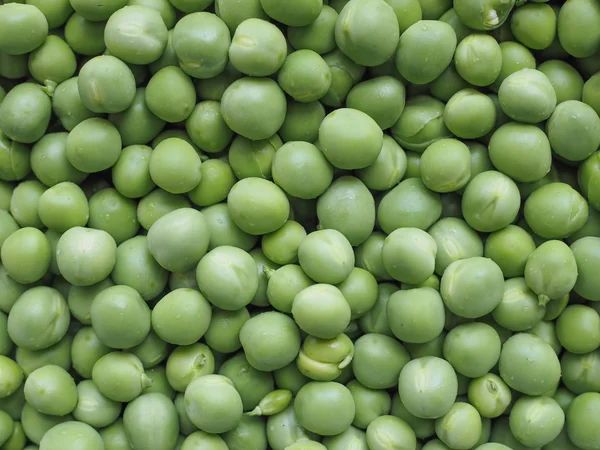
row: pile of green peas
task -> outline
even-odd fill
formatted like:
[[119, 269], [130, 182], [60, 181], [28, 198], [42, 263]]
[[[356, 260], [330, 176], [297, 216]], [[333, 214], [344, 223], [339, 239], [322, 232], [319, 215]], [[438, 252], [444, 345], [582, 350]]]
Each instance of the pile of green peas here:
[[600, 4], [599, 0], [25, 0], [0, 2], [0, 450], [600, 450]]

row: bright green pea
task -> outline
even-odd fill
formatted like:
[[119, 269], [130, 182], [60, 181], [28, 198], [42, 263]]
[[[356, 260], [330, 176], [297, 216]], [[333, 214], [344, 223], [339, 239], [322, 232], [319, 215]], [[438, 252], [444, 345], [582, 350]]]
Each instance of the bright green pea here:
[[362, 111], [349, 108], [340, 108], [326, 116], [319, 129], [319, 147], [331, 164], [340, 169], [362, 169], [374, 163], [380, 153], [383, 142], [383, 134], [376, 121]]
[[476, 175], [469, 183], [466, 188], [462, 200], [462, 212], [467, 223], [474, 229], [481, 232], [491, 232], [499, 230], [511, 224], [515, 219], [519, 211], [521, 200], [517, 185], [511, 178], [499, 172], [489, 170]]
[[298, 50], [288, 55], [279, 71], [277, 80], [282, 89], [291, 97], [297, 101], [307, 103], [319, 100], [327, 93], [331, 85], [331, 70], [327, 64], [320, 55], [311, 50], [302, 49], [304, 50]]
[[235, 30], [229, 49], [229, 57], [232, 65], [243, 74], [255, 77], [269, 76], [277, 72], [283, 65], [287, 55], [287, 44], [282, 31], [273, 24], [262, 18], [248, 18], [240, 23]]
[[305, 229], [297, 222], [289, 219], [282, 227], [275, 231], [262, 237], [261, 247], [266, 257], [270, 260], [280, 265], [296, 263], [298, 260], [298, 249], [301, 242], [307, 234]]
[[350, 322], [351, 316], [351, 310], [348, 303], [339, 289], [332, 285], [326, 284], [315, 284], [304, 289], [296, 295], [293, 302], [291, 311], [295, 321], [302, 330], [311, 335], [324, 339], [329, 339], [333, 338], [344, 331]]
[[568, 100], [558, 105], [550, 117], [546, 124], [546, 130], [548, 138], [553, 150], [560, 156], [570, 161], [583, 161], [596, 151], [600, 143], [600, 132], [597, 130], [600, 125], [600, 118], [593, 108], [582, 102], [577, 100]]
[[390, 296], [386, 307], [389, 326], [393, 333], [400, 341], [410, 343], [426, 343], [434, 339], [442, 333], [444, 326], [445, 313], [442, 299], [437, 291], [428, 287], [424, 287], [407, 290], [399, 290]]
[[392, 136], [404, 149], [416, 152], [421, 153], [432, 143], [437, 140], [442, 138], [451, 137], [451, 133], [446, 126], [443, 117], [445, 105], [439, 99], [426, 95], [418, 95], [406, 100], [405, 109], [397, 122], [392, 126], [391, 131]]
[[461, 77], [471, 84], [477, 86], [488, 86], [492, 84], [500, 74], [502, 63], [502, 54], [498, 42], [491, 36], [484, 34], [475, 33], [468, 36], [457, 45], [454, 59], [457, 71]]
[[345, 280], [350, 274], [354, 266], [355, 259], [351, 244], [345, 236], [337, 230], [331, 229], [318, 230], [308, 234], [300, 244], [298, 252], [299, 264], [307, 275], [318, 283], [338, 284]]
[[[233, 82], [224, 92], [221, 101], [221, 113], [228, 127], [236, 133], [252, 140], [266, 139], [276, 134], [283, 124], [286, 114], [287, 104], [284, 92], [274, 80], [267, 78], [244, 77]], [[260, 115], [255, 114], [256, 111], [261, 111]], [[245, 105], [241, 109], [240, 105]]]
[[79, 171], [87, 173], [93, 173], [105, 170], [113, 166], [118, 160], [120, 156], [122, 148], [122, 141], [118, 130], [110, 121], [100, 118], [89, 118], [81, 122], [72, 129], [67, 137], [66, 146], [66, 151], [68, 162]]
[[457, 44], [457, 38], [453, 28], [445, 22], [433, 20], [420, 20], [412, 25], [401, 34], [396, 54], [396, 64], [400, 73], [407, 81], [417, 84], [427, 84], [438, 78], [451, 63]]
[[445, 358], [454, 368], [458, 373], [470, 378], [477, 378], [483, 376], [491, 370], [496, 364], [500, 356], [501, 346], [501, 341], [496, 331], [491, 326], [484, 323], [476, 322], [460, 324], [449, 331], [444, 342], [443, 353]]
[[496, 418], [503, 414], [507, 409], [511, 403], [512, 394], [510, 389], [506, 383], [499, 376], [492, 373], [489, 373], [474, 379], [469, 383], [468, 392], [468, 400], [478, 411], [483, 418]]
[[289, 406], [292, 400], [292, 395], [291, 391], [278, 389], [270, 392], [261, 399], [259, 403], [248, 415], [253, 416], [259, 415], [266, 416], [270, 416], [281, 412]]
[[[424, 231], [417, 228], [400, 228], [393, 231], [385, 240], [382, 250], [382, 259], [386, 272], [390, 274], [393, 278], [403, 283], [416, 284], [420, 284], [433, 274], [436, 258], [437, 250], [437, 246], [434, 238]], [[411, 254], [410, 258], [406, 257]]]
[[445, 305], [452, 312], [460, 317], [471, 318], [478, 318], [490, 313], [501, 303], [504, 291], [504, 276], [499, 266], [490, 259], [479, 257], [473, 257], [455, 261], [446, 268], [441, 279], [440, 292]]
[[541, 187], [532, 193], [525, 202], [524, 213], [527, 223], [534, 233], [546, 239], [553, 239], [566, 237], [582, 228], [586, 223], [588, 216], [588, 205], [580, 193], [566, 183], [556, 182]]
[[26, 284], [38, 281], [46, 274], [50, 266], [51, 256], [51, 250], [49, 242], [45, 235], [40, 230], [30, 227], [25, 227], [15, 231], [5, 239], [0, 253], [2, 264], [7, 273], [18, 283]]
[[534, 251], [536, 247], [532, 237], [527, 231], [522, 228], [515, 225], [509, 225], [507, 227], [492, 233], [488, 237], [485, 242], [484, 256], [491, 259], [502, 269], [505, 278], [509, 278], [523, 276], [527, 260], [530, 254]]
[[153, 182], [166, 191], [175, 194], [181, 194], [189, 192], [197, 186], [201, 178], [201, 161], [200, 157], [194, 148], [182, 139], [176, 138], [168, 138], [157, 145], [151, 155], [149, 165], [149, 171]]
[[449, 130], [458, 137], [466, 139], [472, 139], [481, 137], [486, 135], [493, 129], [496, 119], [496, 110], [493, 102], [490, 97], [473, 89], [468, 88], [456, 92], [448, 101], [444, 110], [444, 120]]
[[550, 171], [552, 160], [552, 149], [547, 136], [541, 129], [534, 125], [512, 122], [503, 125], [493, 132], [488, 146], [490, 158], [495, 168], [515, 180], [522, 182], [532, 182], [540, 180]]
[[435, 192], [453, 192], [465, 186], [471, 177], [471, 154], [467, 145], [455, 139], [441, 139], [430, 144], [421, 156], [421, 178], [426, 187]]
[[549, 389], [558, 384], [561, 372], [560, 361], [551, 346], [535, 335], [527, 333], [517, 333], [508, 339], [503, 345], [499, 361], [499, 373], [504, 382], [513, 389], [526, 395], [536, 396], [545, 394]]
[[312, 22], [303, 26], [291, 26], [287, 28], [287, 39], [291, 46], [297, 50], [304, 49], [312, 50], [322, 55], [335, 49], [336, 45], [335, 40], [335, 26], [338, 16], [337, 11], [328, 5], [323, 5], [320, 13], [316, 19]]
[[157, 117], [169, 123], [174, 123], [186, 120], [191, 114], [195, 106], [196, 100], [196, 92], [191, 78], [177, 66], [168, 66], [161, 69], [152, 76], [147, 85], [145, 93], [145, 99], [148, 109]]
[[50, 82], [60, 83], [72, 77], [75, 73], [77, 66], [77, 62], [74, 52], [64, 40], [57, 36], [48, 36], [42, 45], [32, 52], [29, 56], [28, 68], [31, 74], [35, 80], [42, 84]]
[[396, 186], [385, 194], [379, 203], [377, 210], [377, 221], [381, 229], [386, 233], [390, 233], [399, 228], [407, 227], [427, 229], [432, 225], [440, 218], [442, 210], [442, 205], [439, 194], [431, 191], [424, 184], [420, 178], [410, 178], [402, 181]]
[[57, 184], [51, 187], [42, 194], [39, 201], [38, 210], [41, 220], [48, 228], [61, 233], [75, 226], [85, 226], [88, 221], [90, 211], [87, 199], [82, 189], [74, 183], [66, 181]]
[[394, 11], [390, 5], [383, 0], [350, 0], [339, 13], [335, 28], [335, 40], [338, 47], [344, 54], [358, 64], [370, 67], [379, 65], [390, 59], [396, 50], [400, 36], [399, 25]]
[[211, 78], [223, 72], [228, 61], [227, 53], [231, 42], [231, 36], [226, 24], [215, 14], [204, 12], [194, 12], [185, 16], [177, 22], [173, 30], [173, 47], [181, 68], [187, 75], [200, 79]]
[[28, 144], [36, 142], [45, 134], [48, 127], [52, 110], [52, 106], [50, 98], [45, 91], [43, 87], [35, 83], [30, 82], [26, 82], [17, 85], [7, 93], [0, 105], [0, 128], [5, 135], [17, 142]]

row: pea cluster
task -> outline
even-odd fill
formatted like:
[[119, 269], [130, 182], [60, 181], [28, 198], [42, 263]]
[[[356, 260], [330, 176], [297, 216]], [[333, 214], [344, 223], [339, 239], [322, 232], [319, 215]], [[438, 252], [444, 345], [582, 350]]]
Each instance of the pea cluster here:
[[0, 450], [600, 450], [600, 0], [0, 0]]

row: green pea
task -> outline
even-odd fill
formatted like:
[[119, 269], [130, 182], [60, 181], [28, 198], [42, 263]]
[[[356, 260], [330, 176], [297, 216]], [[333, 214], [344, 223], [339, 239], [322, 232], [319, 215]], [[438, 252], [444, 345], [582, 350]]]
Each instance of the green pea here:
[[506, 21], [511, 11], [515, 5], [515, 1], [511, 0], [460, 0], [454, 6], [457, 14], [461, 21], [470, 28], [481, 31], [498, 29]]
[[[66, 143], [66, 149], [68, 162], [81, 172], [90, 173], [100, 172], [109, 168], [117, 162], [120, 156], [122, 148], [122, 141], [118, 130], [112, 123], [105, 119], [99, 118], [89, 118], [81, 122], [70, 131]], [[99, 148], [101, 142], [101, 151]]]
[[364, 66], [358, 64], [342, 53], [338, 48], [322, 56], [330, 67], [332, 76], [332, 84], [330, 90], [321, 101], [325, 105], [333, 107], [341, 107], [344, 103], [346, 97], [352, 87], [359, 82], [366, 70]]
[[72, 365], [75, 372], [85, 378], [91, 378], [93, 366], [99, 358], [110, 352], [110, 348], [103, 344], [99, 339], [92, 327], [82, 327], [75, 335], [71, 347], [71, 353]]
[[29, 60], [28, 64], [29, 70], [34, 79], [40, 83], [44, 84], [48, 82], [60, 83], [72, 77], [75, 73], [77, 66], [76, 58], [73, 51], [64, 40], [56, 36], [48, 36], [42, 45], [32, 52], [29, 56]]
[[439, 194], [429, 190], [419, 178], [410, 178], [402, 181], [396, 186], [385, 194], [381, 200], [377, 209], [377, 221], [382, 230], [387, 233], [390, 233], [396, 229], [404, 227], [426, 229], [432, 225], [440, 218], [442, 210], [442, 206]]
[[600, 81], [600, 76], [593, 75], [588, 79], [584, 82], [582, 89], [581, 98], [574, 98], [574, 100], [581, 100], [590, 106], [600, 115], [600, 99], [598, 95], [598, 85]]
[[292, 393], [287, 390], [273, 390], [263, 397], [259, 403], [248, 415], [251, 416], [259, 415], [266, 416], [270, 416], [281, 412], [290, 405], [292, 398]]
[[[65, 130], [70, 131], [77, 125], [83, 121], [90, 118], [99, 116], [99, 114], [88, 109], [83, 103], [80, 96], [78, 86], [78, 77], [74, 77], [60, 83], [54, 91], [52, 102], [52, 108]], [[38, 143], [39, 145], [46, 140], [48, 135], [45, 135]]]
[[233, 429], [223, 434], [223, 439], [230, 450], [243, 450], [254, 446], [257, 448], [267, 448], [267, 436], [265, 422], [258, 417], [253, 417], [248, 415], [244, 415], [239, 424]]
[[268, 281], [266, 294], [271, 305], [276, 309], [285, 313], [291, 313], [293, 301], [296, 295], [301, 291], [314, 283], [303, 271], [300, 266], [293, 264], [288, 264], [272, 272], [270, 269], [266, 270]]
[[231, 167], [227, 162], [220, 159], [211, 159], [203, 162], [200, 169], [201, 175], [199, 184], [193, 190], [188, 193], [190, 200], [195, 204], [199, 206], [209, 206], [214, 205], [226, 199], [229, 192], [236, 181], [234, 174]]
[[45, 235], [40, 230], [30, 227], [24, 227], [15, 231], [4, 240], [0, 255], [3, 266], [7, 272], [16, 282], [24, 284], [32, 283], [40, 280], [47, 272], [49, 268], [51, 259], [51, 250], [49, 242]]
[[455, 261], [446, 268], [441, 279], [440, 292], [445, 305], [452, 313], [465, 318], [478, 318], [490, 313], [501, 303], [504, 291], [504, 278], [500, 267], [490, 259], [479, 257], [471, 257]]
[[[538, 123], [549, 118], [557, 104], [556, 92], [549, 79], [543, 72], [534, 69], [524, 68], [513, 73], [507, 76], [501, 84], [498, 91], [498, 98], [503, 111], [506, 115], [515, 120], [528, 123]], [[526, 89], [522, 88], [525, 84], [529, 87]]]
[[77, 13], [73, 13], [66, 22], [64, 29], [65, 41], [76, 53], [87, 56], [94, 56], [102, 54], [106, 48], [104, 40], [104, 32], [106, 24], [105, 20], [99, 21], [93, 21], [89, 20], [82, 15]]
[[215, 360], [213, 352], [206, 344], [197, 343], [186, 346], [178, 346], [172, 351], [167, 360], [166, 365], [166, 374], [169, 385], [178, 392], [184, 392], [193, 379], [214, 373], [215, 367]]
[[598, 331], [600, 328], [600, 317], [595, 309], [582, 305], [570, 305], [561, 313], [556, 322], [556, 335], [562, 347], [569, 352], [577, 354], [583, 354], [595, 351], [600, 345], [600, 337]]
[[322, 339], [312, 336], [307, 336], [300, 350], [296, 363], [297, 367], [302, 375], [312, 380], [321, 381], [333, 381], [341, 375], [343, 370], [350, 365], [354, 352], [354, 347], [352, 342], [348, 336], [343, 333], [329, 339]]
[[520, 207], [520, 194], [516, 183], [510, 178], [500, 172], [488, 170], [477, 175], [468, 183], [462, 199], [462, 212], [467, 223], [474, 229], [481, 232], [491, 232], [499, 230], [511, 224], [515, 219]]
[[151, 155], [149, 165], [149, 172], [153, 182], [162, 189], [173, 194], [181, 194], [189, 192], [197, 186], [201, 178], [201, 160], [197, 152], [192, 146], [182, 139], [176, 138], [168, 138], [157, 145]]
[[90, 211], [87, 199], [82, 189], [74, 183], [68, 181], [59, 183], [51, 187], [42, 194], [39, 201], [38, 212], [42, 221], [48, 228], [58, 232], [63, 232], [75, 226], [85, 226], [88, 221]]
[[496, 119], [496, 110], [493, 102], [490, 97], [473, 89], [468, 88], [456, 92], [448, 101], [444, 110], [444, 120], [449, 130], [457, 136], [466, 139], [472, 139], [481, 137], [486, 135], [493, 129]]
[[454, 57], [456, 68], [459, 75], [469, 83], [476, 86], [488, 86], [492, 84], [500, 74], [502, 63], [502, 54], [498, 43], [493, 37], [483, 34], [475, 33], [468, 36], [457, 45]]
[[76, 169], [71, 164], [68, 160], [66, 152], [66, 145], [68, 133], [64, 132], [48, 133], [34, 145], [31, 150], [31, 164], [32, 170], [38, 179], [48, 186], [52, 186], [64, 182], [71, 182], [77, 184], [85, 180], [87, 174]]
[[169, 348], [168, 343], [159, 338], [157, 334], [152, 331], [151, 330], [142, 343], [128, 350], [139, 358], [145, 369], [154, 368], [164, 360], [165, 360], [168, 355]]
[[401, 401], [400, 397], [397, 392], [393, 397], [392, 402], [391, 411], [390, 411], [393, 416], [397, 417], [410, 425], [418, 439], [425, 439], [433, 436], [435, 432], [434, 429], [434, 420], [428, 419], [423, 419], [416, 417], [409, 412]]
[[223, 245], [237, 247], [248, 252], [256, 244], [258, 237], [247, 233], [241, 230], [233, 221], [230, 214], [227, 203], [217, 203], [201, 210], [206, 219], [210, 230], [210, 240], [209, 249], [211, 250]]
[[71, 368], [71, 349], [72, 339], [69, 335], [65, 335], [58, 343], [46, 348], [38, 350], [32, 350], [21, 347], [17, 347], [15, 354], [15, 360], [23, 370], [25, 376], [29, 376], [35, 370], [46, 365], [55, 365], [67, 370]]
[[434, 239], [437, 245], [437, 252], [435, 260], [435, 273], [442, 275], [447, 267], [453, 262], [462, 259], [473, 257], [483, 256], [483, 244], [478, 234], [471, 228], [467, 224], [464, 220], [458, 218], [448, 217], [440, 220], [431, 227], [428, 232]]
[[551, 170], [552, 156], [551, 145], [545, 133], [536, 126], [532, 125], [514, 122], [510, 122], [503, 125], [493, 132], [489, 144], [489, 156], [496, 169], [516, 180], [522, 182], [534, 182], [544, 177]]
[[325, 110], [323, 106], [320, 102], [301, 103], [288, 99], [286, 118], [278, 133], [285, 142], [294, 141], [303, 141], [308, 143], [316, 141], [318, 137], [318, 130], [321, 123], [325, 116]]
[[332, 229], [316, 230], [306, 236], [300, 244], [298, 252], [299, 264], [307, 275], [315, 281], [319, 283], [339, 284], [349, 276], [354, 266], [355, 259], [351, 244], [345, 236], [337, 230]]
[[[287, 106], [285, 94], [276, 82], [268, 78], [258, 78], [246, 77], [234, 81], [225, 91], [221, 100], [221, 113], [228, 127], [236, 133], [252, 140], [266, 139], [276, 134], [284, 122]], [[253, 112], [261, 110], [260, 118]], [[239, 107], [243, 104], [244, 108]]]
[[247, 18], [238, 25], [233, 36], [229, 50], [229, 57], [232, 65], [241, 73], [254, 77], [268, 76], [277, 72], [283, 65], [287, 55], [287, 43], [281, 30], [263, 18]]
[[16, 55], [10, 55], [7, 53], [0, 51], [0, 62], [2, 63], [0, 67], [0, 76], [1, 76], [9, 80], [15, 80], [26, 77], [28, 71], [28, 54]]
[[[490, 87], [497, 92], [503, 81], [510, 75], [524, 68], [531, 69], [536, 69], [536, 61], [534, 56], [530, 49], [518, 42], [510, 40], [502, 42], [499, 44], [502, 56], [502, 64], [499, 76], [495, 80]], [[540, 68], [544, 65], [541, 63]]]
[[458, 388], [458, 382], [453, 368], [447, 361], [436, 357], [422, 357], [409, 361], [401, 371], [398, 383], [398, 391], [403, 404], [410, 413], [418, 418], [433, 419], [441, 417], [450, 411], [456, 399]]
[[502, 270], [505, 278], [509, 278], [523, 276], [527, 260], [530, 254], [534, 251], [536, 247], [532, 237], [526, 230], [515, 225], [510, 225], [505, 228], [492, 233], [486, 238], [484, 255], [497, 263]]
[[469, 383], [468, 392], [468, 400], [478, 411], [483, 418], [496, 418], [503, 414], [507, 409], [511, 403], [512, 396], [511, 391], [507, 384], [499, 376], [492, 373], [489, 373], [474, 379]]
[[597, 132], [596, 123], [600, 123], [600, 119], [591, 106], [577, 100], [567, 100], [556, 107], [546, 125], [546, 129], [552, 149], [560, 156], [570, 161], [582, 161], [589, 157], [598, 147], [600, 140], [600, 133]]
[[268, 179], [272, 179], [272, 165], [274, 160], [275, 154], [283, 144], [279, 136], [276, 134], [267, 139], [263, 139], [258, 141], [253, 141], [238, 135], [233, 140], [228, 153], [228, 161], [233, 171], [238, 179], [249, 178], [254, 177]]
[[78, 395], [76, 385], [74, 380], [63, 368], [53, 365], [47, 365], [36, 370], [30, 374], [25, 383], [24, 389], [26, 401], [38, 411], [44, 414], [59, 416], [63, 416], [72, 412], [76, 407]]
[[426, 343], [440, 335], [444, 327], [444, 305], [441, 297], [434, 289], [426, 287], [407, 290], [400, 290], [391, 295], [387, 304], [387, 315], [390, 328], [396, 337], [403, 342], [414, 343]]
[[295, 359], [300, 349], [301, 341], [298, 327], [290, 317], [276, 311], [270, 311], [256, 315], [244, 323], [239, 333], [239, 338], [248, 361], [256, 370], [269, 371], [276, 370], [286, 366]]
[[[536, 235], [548, 239], [564, 238], [577, 231], [585, 225], [588, 217], [588, 204], [581, 195], [566, 183], [555, 182], [543, 186], [532, 193], [525, 202], [524, 213], [527, 223]], [[551, 211], [551, 215], [542, 222], [539, 218], [541, 214], [545, 214]]]
[[26, 82], [17, 85], [7, 93], [4, 99], [0, 104], [0, 127], [5, 135], [17, 142], [28, 144], [36, 142], [45, 134], [49, 124], [52, 111], [52, 104], [49, 96], [44, 92], [43, 87], [31, 82]]
[[566, 62], [559, 60], [549, 60], [539, 65], [538, 70], [545, 74], [551, 82], [555, 90], [557, 97], [557, 105], [568, 100], [581, 100], [583, 90], [584, 82], [583, 78], [575, 68]]
[[44, 436], [40, 442], [40, 448], [46, 450], [76, 450], [78, 446], [84, 445], [91, 450], [100, 450], [105, 447], [102, 438], [98, 432], [90, 426], [82, 422], [76, 421], [66, 421], [51, 428]]
[[[437, 99], [447, 103], [456, 93], [462, 90], [470, 88], [472, 86], [464, 80], [458, 73], [454, 64], [450, 64], [439, 77], [427, 85], [429, 88], [430, 94]], [[483, 118], [479, 118], [481, 121]]]
[[537, 447], [548, 444], [556, 439], [565, 422], [565, 414], [558, 404], [554, 399], [545, 396], [539, 397], [530, 397], [524, 396], [517, 400], [510, 412], [509, 421], [511, 430], [517, 439], [529, 447]]
[[[39, 444], [44, 435], [52, 428], [57, 425], [66, 421], [73, 419], [71, 415], [63, 416], [54, 416], [40, 413], [33, 407], [25, 402], [21, 415], [21, 423], [24, 433], [30, 441]], [[12, 430], [14, 425], [11, 423], [10, 429]], [[0, 442], [2, 442], [2, 438], [0, 436]]]
[[205, 151], [214, 153], [224, 150], [230, 142], [233, 136], [233, 132], [228, 128], [220, 112], [220, 103], [216, 101], [205, 101], [199, 103], [194, 109], [186, 122], [186, 129], [193, 142], [201, 149]]
[[297, 5], [292, 6], [279, 0], [261, 0], [260, 2], [263, 9], [270, 18], [289, 26], [304, 26], [313, 22], [318, 16], [323, 6], [323, 1], [319, 0], [304, 0]]
[[282, 89], [294, 100], [307, 103], [319, 100], [327, 93], [331, 85], [331, 72], [329, 67], [320, 55], [311, 50], [302, 49], [291, 53], [285, 60], [278, 74], [278, 82]]
[[353, 426], [350, 426], [343, 432], [337, 435], [324, 437], [323, 444], [330, 450], [341, 450], [351, 448], [358, 450], [366, 450], [368, 449], [365, 431], [359, 429]]
[[445, 415], [437, 419], [435, 424], [436, 434], [442, 442], [453, 447], [460, 446], [467, 446], [476, 445], [482, 432], [482, 421], [477, 409], [468, 403], [460, 402], [456, 402]]
[[467, 184], [471, 177], [471, 154], [466, 144], [454, 139], [441, 139], [430, 144], [421, 156], [421, 178], [426, 187], [435, 192], [450, 192], [458, 190]]
[[351, 314], [350, 306], [339, 289], [334, 286], [327, 284], [316, 284], [306, 288], [297, 294], [292, 305], [292, 314], [299, 327], [308, 334], [324, 339], [331, 339], [343, 332], [350, 322]]
[[185, 120], [191, 115], [196, 103], [196, 92], [191, 78], [178, 66], [167, 66], [156, 72], [150, 79], [146, 87], [145, 96], [146, 105], [153, 114], [162, 120], [169, 123], [177, 123]]
[[585, 354], [576, 354], [568, 352], [564, 352], [561, 358], [562, 383], [572, 392], [576, 394], [581, 394], [585, 392], [598, 390], [597, 381], [598, 372], [600, 369], [600, 352], [598, 350]]
[[144, 373], [144, 369], [142, 363], [135, 355], [125, 352], [113, 352], [102, 355], [94, 365], [92, 372], [92, 379], [97, 388], [103, 395], [111, 400], [119, 402], [130, 402], [142, 394], [142, 392], [151, 385], [151, 379]]
[[554, 10], [550, 5], [543, 3], [538, 3], [534, 4], [528, 4], [523, 7], [516, 8], [511, 16], [510, 22], [511, 30], [517, 40], [529, 48], [536, 50], [542, 50], [549, 47], [554, 40], [557, 32], [557, 16]]
[[396, 55], [396, 64], [400, 73], [407, 81], [417, 84], [427, 84], [438, 78], [451, 63], [457, 44], [457, 38], [453, 28], [445, 22], [433, 20], [420, 20], [412, 25], [401, 34]]
[[0, 384], [0, 396], [3, 400], [16, 392], [22, 384], [24, 379], [24, 375], [23, 371], [15, 361], [6, 356], [0, 356], [0, 370], [2, 370], [3, 378], [2, 386]]
[[527, 333], [519, 333], [514, 335], [504, 343], [499, 360], [499, 372], [504, 382], [513, 389], [526, 395], [542, 395], [559, 382], [561, 370], [559, 360], [551, 346], [535, 335]]
[[106, 278], [114, 268], [116, 257], [116, 244], [113, 238], [104, 231], [81, 227], [73, 227], [66, 231], [61, 237], [58, 242], [56, 251], [58, 268], [65, 279], [75, 286], [88, 286], [99, 282]]
[[579, 0], [569, 0], [562, 5], [558, 14], [557, 27], [558, 38], [561, 45], [568, 54], [577, 58], [583, 58], [591, 56], [600, 50], [600, 30], [595, 27], [596, 20], [600, 19], [600, 9], [599, 5]]
[[127, 437], [124, 425], [122, 419], [117, 419], [114, 423], [100, 430], [99, 433], [104, 443], [105, 449], [114, 450], [130, 450], [131, 446]]
[[379, 191], [385, 191], [398, 184], [405, 174], [407, 170], [407, 157], [404, 151], [390, 136], [384, 135], [382, 148], [377, 158], [373, 164], [363, 169], [357, 170], [357, 176], [369, 189]]
[[110, 121], [116, 126], [121, 135], [122, 141], [124, 146], [129, 146], [134, 144], [141, 145], [147, 144], [161, 132], [166, 123], [162, 120], [154, 115], [147, 106], [145, 100], [145, 88], [138, 88], [132, 103], [125, 111], [118, 113], [109, 115]]
[[460, 324], [449, 331], [444, 342], [443, 353], [445, 358], [454, 368], [458, 373], [470, 378], [477, 378], [483, 376], [491, 370], [496, 364], [500, 356], [501, 346], [501, 341], [496, 331], [491, 326], [484, 323], [476, 322]]
[[352, 368], [357, 380], [363, 385], [372, 389], [388, 389], [397, 384], [399, 375], [403, 367], [407, 364], [410, 359], [408, 352], [404, 346], [396, 339], [389, 336], [377, 333], [368, 333], [356, 339], [354, 349], [354, 357], [352, 361]]
[[323, 5], [318, 17], [312, 22], [303, 26], [291, 26], [287, 28], [287, 40], [295, 50], [306, 49], [312, 50], [322, 55], [328, 53], [336, 48], [335, 37], [335, 26], [338, 16], [338, 11], [327, 5]]
[[150, 175], [149, 168], [149, 163], [152, 152], [150, 147], [143, 145], [133, 145], [124, 148], [116, 163], [112, 169], [112, 180], [115, 187], [119, 193], [128, 198], [140, 198], [148, 194], [155, 186]]
[[121, 412], [121, 404], [111, 400], [102, 395], [91, 380], [84, 380], [77, 385], [78, 399], [77, 405], [73, 411], [73, 417], [78, 421], [83, 422], [96, 428], [103, 428], [113, 423], [118, 417]]
[[235, 311], [227, 311], [214, 308], [212, 314], [211, 322], [207, 331], [204, 336], [206, 342], [216, 351], [224, 353], [231, 353], [241, 349], [240, 335], [240, 331], [245, 322], [250, 319], [250, 314], [245, 307]]
[[297, 222], [289, 219], [281, 228], [264, 236], [263, 235], [261, 247], [266, 257], [275, 263], [280, 265], [297, 263], [298, 259], [298, 249], [301, 242], [307, 234], [305, 229]]
[[404, 149], [421, 153], [432, 143], [437, 140], [442, 138], [451, 137], [451, 133], [446, 126], [443, 118], [443, 114], [445, 106], [443, 102], [433, 97], [426, 95], [416, 95], [406, 101], [405, 108], [399, 120], [392, 126], [391, 131], [392, 136]]
[[331, 164], [340, 169], [362, 169], [374, 163], [380, 153], [383, 142], [383, 134], [377, 123], [369, 116], [361, 111], [349, 108], [341, 108], [327, 115], [319, 127], [319, 147]]
[[391, 6], [382, 0], [350, 0], [340, 12], [335, 27], [335, 38], [338, 48], [351, 59], [358, 64], [370, 67], [380, 65], [389, 59], [395, 53], [400, 35], [399, 26], [395, 13]]
[[[48, 33], [49, 24], [46, 18], [42, 11], [33, 5], [25, 4], [11, 3], [3, 7], [0, 16], [0, 26], [3, 30], [3, 34], [0, 40], [0, 51], [13, 55], [19, 55], [28, 53], [39, 47], [44, 41]], [[29, 33], [23, 33], [23, 30], [29, 30]]]

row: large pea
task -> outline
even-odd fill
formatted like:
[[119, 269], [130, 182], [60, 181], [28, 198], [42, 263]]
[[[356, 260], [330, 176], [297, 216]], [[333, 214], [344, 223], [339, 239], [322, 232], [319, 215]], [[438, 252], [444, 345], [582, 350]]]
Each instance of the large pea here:
[[25, 4], [20, 4], [23, 2], [9, 2], [0, 9], [0, 28], [3, 32], [0, 36], [0, 51], [12, 55], [20, 55], [28, 53], [41, 46], [48, 34], [48, 22], [42, 11], [33, 5]]
[[600, 20], [600, 3], [585, 0], [567, 0], [561, 7], [558, 16], [557, 29], [560, 44], [568, 54], [576, 58], [583, 58], [591, 56], [600, 50], [600, 28], [598, 24]]
[[576, 100], [568, 100], [559, 104], [554, 110], [552, 114], [546, 123], [546, 130], [548, 138], [553, 150], [560, 156], [570, 161], [581, 161], [587, 158], [600, 147], [600, 118], [594, 109], [586, 103]]
[[505, 114], [511, 118], [520, 122], [531, 123], [539, 123], [549, 118], [557, 104], [556, 92], [549, 79], [543, 72], [533, 69], [525, 68], [513, 73], [504, 79], [498, 91], [498, 97], [501, 107]]
[[[34, 83], [26, 82], [17, 85], [7, 93], [5, 98], [0, 104], [0, 128], [4, 134], [15, 141], [28, 144], [35, 142], [41, 138], [45, 134], [49, 124], [52, 112], [52, 104], [49, 96], [44, 92], [42, 87]], [[6, 7], [5, 5], [0, 11]]]
[[457, 38], [454, 29], [445, 22], [434, 20], [421, 20], [410, 27], [401, 35], [395, 58], [397, 68], [400, 73], [407, 81], [417, 84], [427, 84], [438, 78], [451, 63], [457, 46]]
[[400, 35], [398, 22], [391, 6], [383, 0], [350, 0], [341, 11], [335, 26], [335, 39], [339, 49], [356, 63], [365, 66], [376, 66], [384, 63], [391, 57], [396, 49]]
[[[132, 446], [139, 448], [156, 449], [155, 450], [173, 448], [177, 440], [179, 425], [177, 411], [173, 403], [169, 398], [162, 394], [156, 393], [148, 393], [140, 396], [128, 404], [123, 413], [123, 423], [128, 439]], [[151, 415], [147, 413], [151, 411]]]
[[319, 198], [317, 205], [317, 213], [321, 228], [326, 229], [330, 228], [340, 231], [349, 241], [354, 246], [361, 245], [371, 234], [375, 224], [375, 203], [372, 195], [365, 185], [356, 177], [344, 176], [336, 180]]

